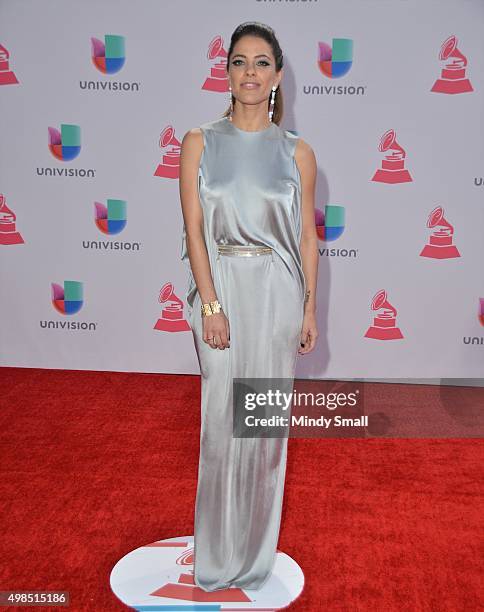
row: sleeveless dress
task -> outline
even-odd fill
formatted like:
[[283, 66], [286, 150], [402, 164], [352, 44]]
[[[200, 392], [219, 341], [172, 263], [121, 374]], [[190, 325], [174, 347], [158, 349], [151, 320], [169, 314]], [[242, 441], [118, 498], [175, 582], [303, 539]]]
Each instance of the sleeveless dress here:
[[[200, 125], [204, 141], [198, 176], [198, 190], [204, 218], [204, 235], [217, 297], [229, 322], [231, 346], [223, 350], [213, 349], [203, 341], [201, 301], [191, 270], [186, 245], [186, 233], [183, 227], [181, 260], [188, 266], [189, 278], [186, 295], [187, 315], [192, 331], [201, 373], [201, 417], [200, 452], [195, 510], [194, 546], [194, 581], [202, 590], [211, 591], [232, 587], [259, 589], [271, 576], [277, 552], [286, 468], [287, 438], [234, 438], [232, 434], [233, 408], [232, 380], [236, 377], [260, 377], [294, 378], [304, 311], [305, 280], [299, 247], [301, 232], [301, 184], [294, 156], [297, 137], [273, 123], [262, 131], [249, 132], [238, 128], [226, 117]], [[255, 245], [271, 247], [270, 254], [250, 257], [221, 255], [217, 245]]]

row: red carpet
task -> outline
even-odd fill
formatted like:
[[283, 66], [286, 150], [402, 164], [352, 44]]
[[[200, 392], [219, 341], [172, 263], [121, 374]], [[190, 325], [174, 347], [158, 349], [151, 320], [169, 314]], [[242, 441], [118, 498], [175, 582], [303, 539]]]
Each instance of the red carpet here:
[[[105, 611], [126, 609], [111, 592], [108, 578], [113, 565], [128, 551], [155, 540], [193, 533], [193, 515], [198, 462], [200, 382], [199, 376], [159, 375], [2, 368], [1, 453], [1, 509], [2, 539], [0, 589], [69, 590], [72, 611]], [[482, 569], [480, 539], [483, 511], [481, 502], [483, 453], [482, 439], [425, 440], [321, 440], [291, 439], [279, 547], [299, 562], [307, 578], [304, 593], [290, 609], [296, 611], [398, 611], [467, 612], [482, 609]], [[403, 402], [425, 402], [427, 397], [435, 398], [435, 387], [365, 384], [365, 393], [386, 393]], [[458, 398], [470, 393], [473, 401], [483, 403], [483, 390], [453, 388]]]

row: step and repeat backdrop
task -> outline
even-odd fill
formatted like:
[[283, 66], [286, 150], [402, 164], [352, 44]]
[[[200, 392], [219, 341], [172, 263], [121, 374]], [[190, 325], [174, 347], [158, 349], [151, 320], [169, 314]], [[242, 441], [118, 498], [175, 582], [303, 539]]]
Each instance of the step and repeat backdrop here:
[[187, 266], [181, 260], [183, 225], [179, 193], [180, 144], [186, 131], [221, 116], [229, 102], [226, 62], [231, 33], [239, 23], [253, 19], [274, 27], [284, 53], [283, 91], [285, 114], [282, 126], [311, 144], [318, 162], [315, 223], [319, 239], [318, 322], [320, 335], [317, 350], [297, 360], [298, 378], [481, 378], [484, 374], [484, 4], [482, 0], [343, 0], [270, 1], [252, 0], [119, 1], [1, 0], [0, 66], [1, 134], [0, 144], [1, 364], [8, 366], [198, 374], [199, 370], [191, 329], [186, 319]]

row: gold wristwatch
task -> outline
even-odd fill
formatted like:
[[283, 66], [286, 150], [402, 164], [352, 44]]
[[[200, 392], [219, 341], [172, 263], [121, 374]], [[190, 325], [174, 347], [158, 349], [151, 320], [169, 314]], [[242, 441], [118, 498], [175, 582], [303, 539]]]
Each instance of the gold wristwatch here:
[[217, 301], [219, 300], [214, 300], [214, 301], [207, 303], [201, 305], [201, 312], [202, 316], [209, 316], [213, 314], [218, 313], [222, 310], [221, 304]]

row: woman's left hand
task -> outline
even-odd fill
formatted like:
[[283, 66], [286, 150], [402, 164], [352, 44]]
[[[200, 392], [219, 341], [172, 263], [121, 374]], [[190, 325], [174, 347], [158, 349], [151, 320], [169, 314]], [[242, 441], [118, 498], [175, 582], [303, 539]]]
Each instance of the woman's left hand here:
[[306, 354], [312, 351], [315, 347], [317, 338], [319, 334], [317, 328], [315, 312], [310, 311], [304, 313], [301, 335], [301, 345], [298, 350], [298, 354]]

